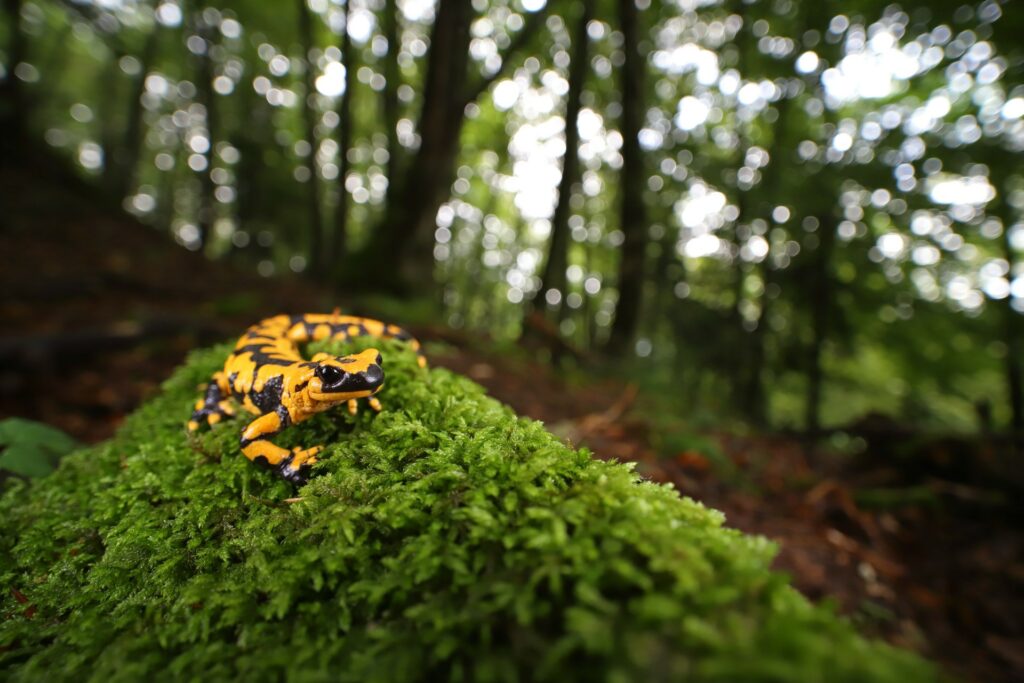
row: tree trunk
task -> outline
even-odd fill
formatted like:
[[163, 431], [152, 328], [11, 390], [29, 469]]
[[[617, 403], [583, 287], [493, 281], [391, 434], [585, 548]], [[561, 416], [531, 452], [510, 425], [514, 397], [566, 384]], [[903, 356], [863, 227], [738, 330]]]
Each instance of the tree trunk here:
[[[729, 377], [734, 405], [742, 411], [745, 405], [744, 385], [749, 372], [749, 358], [745, 348], [749, 337], [749, 332], [746, 328], [742, 310], [745, 294], [744, 290], [748, 271], [741, 255], [742, 248], [740, 230], [741, 225], [749, 219], [748, 199], [745, 193], [737, 187], [736, 196], [737, 217], [733, 225], [732, 238], [735, 256], [732, 266], [732, 282], [733, 298], [729, 312], [730, 330], [729, 341], [736, 359], [729, 371]], [[746, 141], [741, 133], [738, 149], [742, 158], [746, 151]]]
[[388, 159], [385, 169], [385, 174], [388, 180], [387, 194], [385, 198], [385, 207], [390, 204], [393, 185], [398, 177], [398, 161], [401, 150], [397, 138], [397, 126], [400, 114], [398, 95], [398, 89], [401, 84], [401, 74], [398, 61], [398, 55], [401, 49], [401, 38], [399, 33], [397, 0], [385, 0], [384, 13], [382, 19], [382, 30], [388, 45], [388, 51], [383, 67], [386, 84], [382, 94], [385, 131]]
[[97, 72], [93, 88], [97, 91], [102, 91], [107, 95], [96, 103], [96, 120], [99, 125], [99, 143], [103, 151], [102, 173], [99, 179], [99, 185], [103, 192], [112, 198], [117, 198], [117, 193], [120, 187], [120, 167], [124, 155], [122, 125], [118, 115], [122, 106], [121, 95], [123, 82], [120, 60], [126, 55], [121, 45], [111, 46], [111, 56], [102, 69]]
[[540, 285], [530, 302], [529, 309], [544, 310], [546, 292], [551, 289], [557, 290], [564, 300], [566, 293], [566, 273], [569, 243], [569, 221], [571, 210], [572, 189], [579, 176], [579, 158], [578, 154], [579, 138], [577, 122], [581, 104], [581, 97], [588, 70], [588, 56], [589, 46], [587, 26], [591, 18], [593, 0], [584, 0], [580, 6], [580, 13], [572, 38], [572, 52], [568, 78], [568, 91], [566, 97], [565, 122], [565, 149], [558, 192], [558, 200], [551, 221], [551, 234], [547, 257], [540, 279]]
[[648, 238], [648, 229], [643, 198], [644, 181], [643, 159], [638, 137], [644, 118], [644, 92], [645, 58], [639, 53], [638, 11], [634, 0], [618, 0], [618, 9], [625, 59], [621, 70], [622, 112], [621, 127], [623, 164], [620, 172], [621, 210], [620, 224], [624, 237], [618, 273], [618, 301], [607, 347], [612, 354], [622, 354], [628, 350], [635, 334], [639, 319], [639, 312], [643, 292], [645, 255]]
[[340, 49], [345, 70], [345, 90], [338, 103], [339, 126], [338, 135], [339, 150], [338, 177], [338, 203], [336, 208], [331, 253], [336, 264], [342, 263], [348, 251], [348, 220], [349, 196], [346, 186], [346, 181], [349, 170], [348, 154], [352, 146], [353, 125], [352, 116], [352, 104], [356, 67], [355, 51], [348, 28], [353, 0], [348, 0], [345, 12], [345, 21]]
[[309, 226], [308, 239], [308, 262], [311, 274], [315, 275], [324, 274], [328, 259], [323, 248], [323, 223], [321, 213], [319, 181], [316, 158], [317, 153], [316, 126], [317, 122], [316, 101], [317, 94], [314, 73], [315, 65], [310, 58], [310, 52], [315, 44], [313, 35], [312, 20], [305, 0], [296, 0], [299, 17], [299, 33], [303, 54], [305, 95], [302, 108], [305, 138], [310, 150], [305, 162], [305, 166], [308, 172], [308, 181], [307, 205]]
[[771, 250], [769, 241], [769, 251], [762, 263], [761, 276], [764, 290], [761, 296], [760, 314], [755, 327], [747, 338], [749, 347], [747, 371], [742, 392], [741, 410], [754, 425], [767, 426], [767, 414], [764, 391], [765, 339], [770, 302], [769, 291], [774, 279], [774, 270], [771, 264]]
[[4, 12], [8, 29], [7, 64], [8, 72], [0, 87], [0, 121], [3, 127], [3, 134], [0, 138], [0, 151], [8, 160], [16, 160], [24, 154], [24, 143], [26, 139], [27, 127], [26, 101], [21, 80], [14, 73], [15, 67], [25, 59], [27, 50], [27, 40], [20, 23], [22, 0], [4, 0]]
[[464, 0], [440, 0], [431, 34], [428, 64], [423, 86], [422, 106], [418, 129], [420, 145], [400, 183], [396, 183], [390, 193], [384, 221], [372, 235], [366, 252], [360, 260], [362, 278], [366, 283], [395, 286], [396, 267], [398, 278], [412, 285], [429, 286], [432, 281], [433, 266], [432, 245], [433, 226], [437, 209], [447, 196], [453, 174], [465, 105], [461, 84], [466, 81], [472, 5]]
[[197, 34], [203, 39], [204, 47], [203, 53], [197, 57], [197, 97], [205, 112], [206, 131], [209, 145], [205, 153], [206, 167], [199, 175], [201, 188], [197, 223], [199, 248], [202, 249], [206, 244], [214, 222], [215, 204], [214, 193], [216, 188], [211, 175], [214, 161], [214, 153], [217, 137], [217, 113], [212, 84], [214, 67], [211, 54], [217, 32], [202, 18], [200, 9], [195, 9], [194, 14]]
[[829, 320], [833, 306], [833, 292], [831, 272], [831, 263], [834, 244], [836, 227], [834, 218], [830, 212], [821, 216], [819, 222], [820, 241], [815, 253], [811, 306], [812, 326], [812, 344], [809, 355], [808, 388], [806, 397], [805, 416], [806, 429], [812, 436], [820, 431], [820, 405], [823, 380], [822, 359], [823, 347], [828, 335]]
[[[1024, 368], [1021, 363], [1024, 356], [1024, 333], [1022, 333], [1022, 319], [1024, 315], [1012, 307], [1012, 294], [1003, 300], [1004, 329], [1005, 341], [1007, 347], [1005, 372], [1011, 412], [1010, 428], [1013, 434], [1012, 441], [1018, 454], [1024, 449]], [[1009, 266], [1009, 274], [1016, 272], [1015, 265], [1018, 260], [1010, 240], [1010, 228], [1013, 224], [1010, 208], [1003, 199], [1000, 203], [1002, 209], [1003, 227], [1002, 246], [1005, 260]], [[1010, 188], [1006, 188], [1004, 194], [1008, 195]]]
[[[764, 371], [766, 356], [765, 346], [766, 326], [771, 305], [770, 292], [776, 276], [772, 263], [770, 230], [765, 236], [768, 246], [768, 252], [761, 263], [760, 273], [763, 284], [760, 305], [760, 314], [756, 325], [748, 337], [748, 364], [742, 397], [741, 410], [754, 424], [762, 427], [767, 425], [767, 408], [765, 404]], [[777, 203], [782, 191], [782, 175], [787, 143], [784, 126], [789, 114], [791, 103], [788, 98], [782, 98], [777, 105], [778, 116], [773, 128], [773, 136], [768, 151], [769, 165], [765, 170], [765, 180], [762, 185], [763, 195], [768, 199], [760, 205], [770, 207]], [[749, 201], [742, 206], [749, 206]]]
[[140, 58], [140, 71], [132, 80], [129, 101], [129, 113], [122, 146], [117, 161], [117, 190], [119, 199], [126, 196], [134, 189], [135, 172], [138, 167], [140, 153], [142, 146], [142, 128], [144, 113], [142, 100], [145, 90], [145, 81], [148, 71], [156, 56], [159, 43], [159, 24], [155, 24], [145, 42]]
[[472, 4], [466, 0], [439, 0], [431, 35], [430, 50], [423, 88], [422, 107], [418, 125], [420, 145], [407, 165], [403, 164], [398, 178], [392, 178], [384, 220], [372, 234], [368, 245], [357, 259], [350, 259], [355, 284], [396, 289], [423, 289], [433, 286], [433, 237], [437, 210], [448, 197], [458, 154], [458, 144], [467, 105], [475, 100], [506, 71], [513, 57], [544, 20], [546, 8], [531, 14], [504, 54], [500, 68], [487, 78], [468, 78], [470, 25], [474, 16]]

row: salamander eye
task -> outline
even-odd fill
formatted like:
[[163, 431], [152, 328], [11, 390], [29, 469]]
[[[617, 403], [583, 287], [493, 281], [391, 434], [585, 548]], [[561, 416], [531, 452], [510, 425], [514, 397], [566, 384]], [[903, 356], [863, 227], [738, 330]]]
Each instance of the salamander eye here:
[[320, 378], [322, 382], [329, 385], [337, 382], [343, 377], [343, 372], [339, 369], [333, 366], [327, 365], [321, 365], [316, 370], [316, 375]]
[[383, 359], [382, 355], [378, 353], [378, 354], [375, 361], [378, 366], [382, 365], [383, 361]]

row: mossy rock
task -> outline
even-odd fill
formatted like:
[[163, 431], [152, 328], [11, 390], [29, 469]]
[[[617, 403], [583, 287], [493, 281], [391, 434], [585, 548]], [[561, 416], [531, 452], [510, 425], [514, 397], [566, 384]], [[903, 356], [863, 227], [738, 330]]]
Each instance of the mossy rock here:
[[[245, 460], [237, 448], [244, 417], [229, 420], [195, 438], [183, 429], [200, 386], [225, 361], [228, 345], [198, 352], [108, 442], [67, 455], [56, 473], [30, 484], [10, 481], [0, 503], [0, 679], [14, 681], [261, 680], [336, 681], [487, 680], [516, 681], [933, 681], [936, 669], [915, 656], [863, 638], [828, 608], [811, 605], [768, 567], [776, 549], [767, 540], [724, 528], [722, 515], [680, 496], [671, 487], [642, 481], [628, 465], [604, 462], [562, 444], [535, 421], [519, 418], [472, 382], [441, 369], [421, 370], [403, 346], [385, 343], [388, 386], [380, 393], [385, 412], [362, 411], [355, 419], [341, 409], [287, 430], [280, 445], [328, 443], [317, 477], [299, 491]], [[320, 346], [336, 352], [364, 346]]]

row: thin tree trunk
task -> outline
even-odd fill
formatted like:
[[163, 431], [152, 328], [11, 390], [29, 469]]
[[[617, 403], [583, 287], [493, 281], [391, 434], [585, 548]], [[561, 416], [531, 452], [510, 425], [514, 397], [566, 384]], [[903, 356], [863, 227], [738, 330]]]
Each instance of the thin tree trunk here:
[[215, 96], [212, 86], [214, 68], [211, 53], [215, 44], [214, 39], [216, 33], [201, 16], [201, 9], [195, 9], [194, 14], [198, 36], [203, 39], [204, 47], [203, 53], [197, 57], [198, 62], [197, 85], [197, 97], [205, 112], [206, 131], [209, 144], [204, 156], [206, 160], [206, 167], [200, 174], [200, 198], [197, 223], [199, 248], [202, 249], [206, 244], [211, 231], [214, 219], [215, 207], [214, 193], [216, 188], [212, 178], [214, 151], [218, 133], [218, 126]]
[[24, 141], [26, 140], [27, 104], [21, 80], [14, 73], [14, 68], [26, 58], [27, 40], [20, 23], [22, 0], [4, 0], [4, 12], [8, 29], [7, 64], [8, 72], [0, 88], [0, 112], [3, 118], [3, 134], [1, 138], [0, 149], [6, 158], [13, 160], [21, 157], [24, 152]]
[[1022, 314], [1013, 309], [1011, 302], [1011, 297], [1007, 297], [1004, 308], [1005, 322], [1005, 332], [1008, 350], [1006, 356], [1006, 374], [1011, 413], [1011, 428], [1014, 433], [1016, 442], [1020, 449], [1024, 440], [1024, 367], [1022, 367], [1022, 358], [1024, 354], [1024, 336], [1021, 332], [1021, 322]]
[[[756, 425], [763, 426], [765, 422], [765, 411], [762, 380], [764, 357], [764, 330], [768, 301], [766, 290], [771, 269], [770, 258], [770, 240], [767, 236], [769, 248], [761, 267], [752, 264], [750, 271], [761, 270], [762, 280], [761, 311], [753, 329], [748, 331], [743, 325], [741, 306], [744, 285], [747, 275], [738, 252], [735, 264], [734, 299], [731, 318], [738, 338], [738, 362], [734, 365], [733, 386], [734, 401], [741, 414]], [[746, 4], [742, 0], [731, 3], [730, 9], [743, 19], [741, 33], [735, 38], [738, 48], [738, 68], [743, 72], [747, 69], [750, 53], [756, 49], [756, 40], [752, 34], [751, 22], [745, 15]], [[747, 190], [742, 190], [737, 181], [737, 192], [736, 201], [738, 213], [734, 229], [735, 245], [737, 250], [742, 249], [735, 231], [743, 221], [749, 226], [756, 215], [756, 208], [752, 209]], [[743, 129], [739, 128], [740, 139], [737, 147], [741, 162], [745, 157], [749, 140]]]
[[592, 0], [584, 0], [580, 6], [580, 13], [572, 38], [572, 47], [565, 115], [565, 149], [558, 192], [558, 200], [551, 221], [551, 234], [547, 257], [540, 279], [540, 285], [530, 302], [529, 309], [544, 310], [546, 293], [550, 290], [557, 290], [564, 300], [566, 293], [566, 273], [569, 243], [569, 221], [571, 210], [572, 189], [579, 177], [579, 158], [578, 154], [579, 136], [577, 123], [581, 104], [581, 97], [588, 70], [588, 56], [589, 46], [587, 27], [591, 17]]
[[122, 74], [119, 64], [125, 54], [121, 46], [117, 45], [111, 49], [111, 58], [97, 75], [94, 88], [105, 92], [106, 96], [98, 101], [96, 119], [100, 125], [99, 138], [103, 153], [103, 164], [100, 184], [104, 192], [115, 198], [120, 187], [120, 166], [124, 153], [122, 145], [123, 137], [120, 127], [121, 123], [117, 115], [121, 105]]
[[383, 33], [388, 45], [388, 52], [383, 65], [386, 84], [382, 94], [385, 131], [388, 159], [385, 168], [388, 185], [385, 206], [389, 206], [392, 196], [392, 188], [398, 176], [398, 159], [401, 152], [397, 137], [397, 126], [399, 119], [398, 89], [401, 84], [401, 74], [397, 57], [401, 48], [401, 40], [399, 32], [397, 0], [385, 0], [384, 12], [382, 20]]
[[[748, 368], [743, 386], [741, 410], [756, 426], [767, 426], [767, 408], [765, 404], [764, 378], [766, 325], [768, 321], [771, 304], [770, 291], [777, 275], [772, 264], [771, 237], [765, 234], [768, 250], [760, 265], [760, 274], [762, 282], [762, 292], [760, 300], [760, 314], [756, 325], [748, 337]], [[786, 141], [783, 128], [791, 105], [789, 98], [782, 98], [777, 105], [778, 115], [771, 144], [768, 150], [769, 166], [765, 169], [766, 179], [763, 185], [763, 195], [768, 198], [767, 204], [774, 205], [780, 192]]]
[[618, 11], [625, 58], [621, 71], [622, 110], [621, 131], [623, 140], [622, 153], [623, 160], [619, 184], [622, 195], [620, 224], [624, 237], [618, 272], [618, 287], [619, 295], [607, 348], [612, 354], [622, 354], [630, 347], [637, 328], [641, 301], [643, 293], [645, 253], [648, 240], [648, 229], [643, 194], [644, 180], [642, 151], [638, 139], [644, 116], [644, 86], [645, 58], [639, 53], [638, 11], [634, 0], [618, 0]]
[[769, 250], [765, 257], [761, 270], [761, 277], [763, 285], [763, 292], [761, 296], [760, 314], [755, 327], [749, 334], [748, 370], [746, 375], [742, 397], [741, 410], [755, 425], [762, 426], [767, 425], [767, 413], [765, 401], [763, 376], [765, 360], [765, 343], [766, 329], [771, 302], [768, 292], [775, 279], [775, 272], [771, 262], [771, 249], [769, 240]]
[[349, 196], [346, 186], [346, 180], [350, 169], [348, 156], [352, 145], [353, 128], [352, 113], [352, 101], [354, 93], [356, 66], [355, 50], [348, 30], [353, 0], [348, 0], [345, 12], [345, 20], [340, 49], [345, 70], [345, 90], [338, 103], [339, 126], [338, 135], [339, 150], [338, 199], [335, 216], [333, 243], [330, 253], [334, 255], [334, 263], [341, 263], [348, 251], [348, 224]]
[[323, 247], [323, 223], [321, 213], [319, 181], [316, 158], [317, 153], [316, 126], [317, 122], [316, 101], [317, 94], [314, 73], [315, 65], [310, 58], [310, 52], [315, 44], [313, 35], [312, 20], [305, 0], [296, 0], [299, 17], [299, 33], [303, 54], [305, 95], [302, 109], [304, 126], [305, 140], [309, 146], [309, 153], [305, 160], [305, 166], [308, 172], [308, 181], [307, 206], [309, 226], [308, 239], [308, 264], [313, 275], [319, 275], [325, 271], [327, 260]]
[[268, 130], [272, 116], [268, 110], [270, 106], [265, 97], [256, 94], [252, 88], [242, 88], [235, 92], [236, 105], [241, 113], [241, 124], [232, 137], [232, 144], [240, 152], [240, 161], [235, 165], [236, 187], [237, 195], [234, 207], [238, 230], [253, 233], [261, 212], [258, 199], [261, 192], [261, 180], [266, 170], [261, 158], [262, 150], [259, 140], [267, 139], [273, 135], [272, 130]]
[[142, 146], [142, 127], [144, 112], [142, 100], [145, 90], [145, 81], [148, 71], [156, 56], [159, 43], [159, 24], [155, 24], [145, 42], [140, 58], [140, 71], [132, 80], [129, 102], [129, 111], [122, 149], [118, 163], [118, 197], [125, 197], [134, 187], [135, 175]]
[[831, 272], [831, 265], [836, 229], [834, 218], [830, 212], [821, 216], [819, 223], [820, 241], [815, 253], [811, 310], [812, 320], [812, 344], [809, 356], [808, 383], [805, 411], [805, 421], [807, 430], [812, 436], [820, 431], [820, 408], [823, 379], [822, 360], [823, 348], [828, 336], [829, 319], [833, 308], [833, 292]]
[[[749, 358], [745, 347], [750, 333], [744, 325], [743, 306], [747, 270], [741, 255], [742, 247], [739, 230], [741, 223], [749, 218], [748, 198], [745, 193], [737, 187], [736, 202], [738, 214], [733, 226], [732, 234], [735, 257], [732, 263], [732, 282], [733, 298], [729, 313], [731, 333], [728, 338], [737, 360], [729, 370], [730, 385], [734, 405], [742, 411], [745, 402], [744, 395], [745, 388], [744, 384], [748, 373]], [[742, 157], [747, 149], [742, 134], [738, 148]]]
[[[657, 336], [661, 327], [670, 320], [672, 300], [676, 298], [673, 290], [674, 286], [670, 281], [671, 266], [677, 259], [676, 246], [679, 232], [670, 228], [671, 217], [667, 216], [665, 222], [666, 227], [660, 243], [660, 252], [654, 266], [653, 280], [655, 287], [655, 292], [652, 308], [653, 312], [651, 330], [652, 336]], [[671, 325], [666, 325], [668, 336], [672, 336]]]
[[[1007, 347], [1005, 372], [1011, 413], [1010, 427], [1013, 434], [1012, 441], [1018, 454], [1024, 449], [1024, 367], [1021, 362], [1024, 357], [1024, 335], [1022, 331], [1024, 315], [1012, 307], [1013, 296], [1008, 296], [1002, 301], [1003, 309], [1005, 342]], [[1010, 240], [1010, 227], [1013, 223], [1010, 207], [1001, 199], [997, 208], [1001, 208], [1004, 228], [1002, 239], [1003, 252], [1011, 274], [1016, 272], [1015, 265], [1018, 260]], [[1009, 188], [1003, 194], [1009, 196]]]
[[[483, 264], [484, 255], [486, 251], [485, 238], [487, 231], [483, 220], [479, 225], [479, 233], [476, 237], [472, 251], [461, 274], [461, 280], [458, 284], [459, 302], [458, 312], [461, 316], [465, 329], [472, 329], [476, 327], [482, 329], [487, 329], [485, 325], [474, 325], [474, 311], [476, 310], [477, 294], [486, 295], [490, 293], [490, 288], [485, 284], [486, 270]], [[482, 213], [484, 217], [492, 213], [496, 207], [498, 194], [492, 192]], [[485, 312], [489, 307], [485, 299], [482, 307]]]

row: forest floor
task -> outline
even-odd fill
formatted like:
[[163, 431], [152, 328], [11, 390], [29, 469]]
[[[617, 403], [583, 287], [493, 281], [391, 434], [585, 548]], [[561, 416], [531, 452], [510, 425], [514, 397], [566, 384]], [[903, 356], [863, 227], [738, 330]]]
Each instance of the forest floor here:
[[[521, 414], [541, 420], [557, 434], [606, 458], [637, 462], [638, 472], [726, 513], [728, 525], [773, 539], [781, 546], [776, 567], [792, 575], [797, 588], [813, 600], [832, 599], [867, 632], [942, 662], [952, 674], [970, 681], [1024, 681], [1024, 541], [1019, 503], [999, 490], [958, 474], [965, 459], [975, 466], [999, 455], [995, 445], [954, 439], [924, 439], [886, 424], [869, 440], [868, 457], [840, 457], [793, 436], [704, 432], [692, 447], [671, 453], [657, 452], [653, 423], [634, 387], [612, 381], [572, 381], [527, 354], [508, 354], [445, 329], [412, 327], [425, 340], [443, 338], [429, 362], [468, 375]], [[344, 297], [295, 277], [261, 278], [174, 246], [165, 236], [102, 203], [78, 181], [53, 168], [0, 167], [3, 209], [0, 225], [0, 417], [21, 416], [53, 424], [84, 443], [109, 438], [126, 414], [153, 392], [192, 347], [233, 338], [260, 316], [282, 312], [326, 311], [347, 303]], [[893, 456], [912, 452], [912, 468], [894, 466]]]

